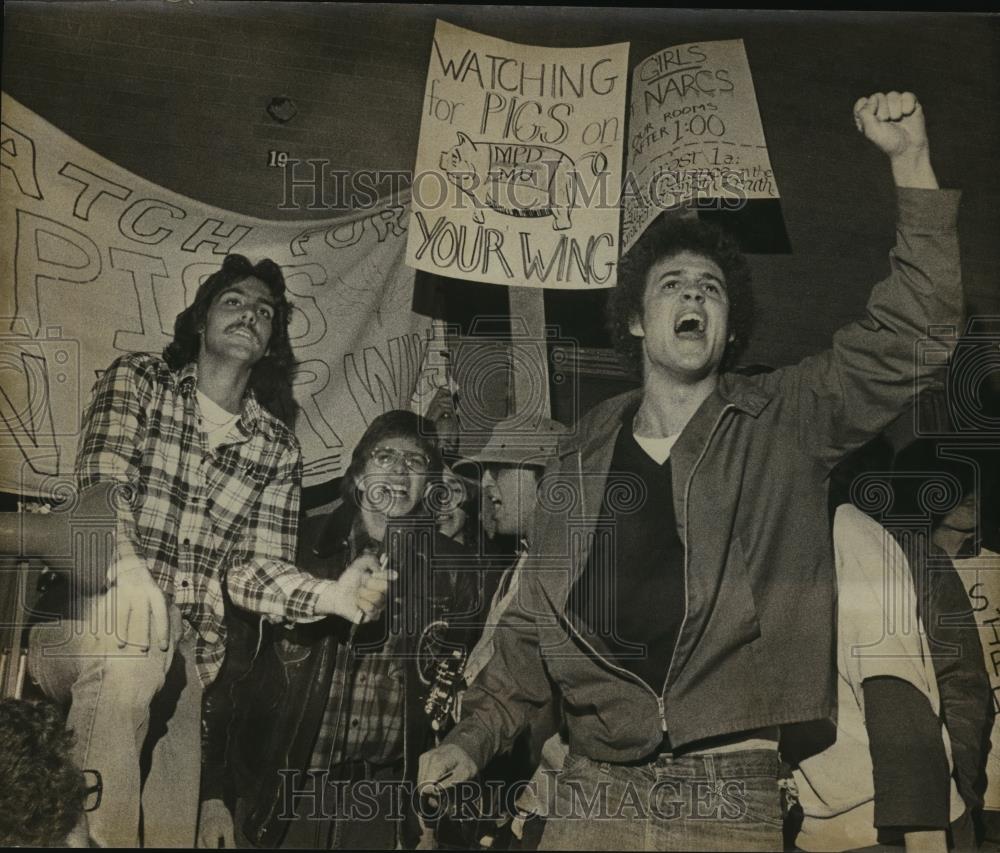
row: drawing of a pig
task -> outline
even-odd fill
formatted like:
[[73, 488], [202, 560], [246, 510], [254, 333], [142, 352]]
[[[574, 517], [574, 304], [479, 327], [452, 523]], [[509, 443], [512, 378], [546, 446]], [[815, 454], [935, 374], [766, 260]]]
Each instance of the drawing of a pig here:
[[502, 214], [519, 217], [553, 216], [553, 230], [564, 230], [571, 227], [571, 213], [575, 198], [574, 162], [569, 156], [555, 148], [540, 145], [516, 143], [474, 142], [464, 133], [458, 132], [458, 143], [441, 155], [440, 166], [450, 182], [472, 199], [474, 207], [473, 220], [480, 225], [484, 222], [483, 209], [487, 207]]

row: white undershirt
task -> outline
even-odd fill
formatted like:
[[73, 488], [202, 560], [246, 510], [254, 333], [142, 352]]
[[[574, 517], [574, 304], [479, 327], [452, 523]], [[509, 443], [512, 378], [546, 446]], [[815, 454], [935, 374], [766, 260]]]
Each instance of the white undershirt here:
[[669, 458], [671, 450], [676, 441], [679, 436], [679, 433], [661, 438], [644, 437], [634, 434], [635, 440], [644, 451], [656, 462], [661, 465]]
[[230, 431], [239, 417], [239, 413], [231, 413], [217, 404], [198, 389], [197, 397], [202, 417], [202, 428], [205, 433], [210, 450], [214, 451], [228, 436]]

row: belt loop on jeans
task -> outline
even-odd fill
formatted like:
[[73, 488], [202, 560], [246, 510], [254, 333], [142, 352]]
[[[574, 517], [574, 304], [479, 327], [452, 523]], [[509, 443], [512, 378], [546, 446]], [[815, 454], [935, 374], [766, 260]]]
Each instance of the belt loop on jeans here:
[[717, 772], [715, 757], [713, 754], [703, 754], [701, 756], [704, 768], [705, 777], [708, 781], [710, 786], [714, 788], [717, 782]]

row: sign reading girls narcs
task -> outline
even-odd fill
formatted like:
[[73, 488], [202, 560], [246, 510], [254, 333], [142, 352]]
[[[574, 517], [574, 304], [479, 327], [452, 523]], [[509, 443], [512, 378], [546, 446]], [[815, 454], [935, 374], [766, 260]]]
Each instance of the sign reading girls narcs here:
[[622, 189], [622, 241], [625, 252], [659, 213], [693, 204], [739, 210], [748, 199], [779, 198], [769, 158], [752, 78], [742, 39], [690, 43], [661, 50], [640, 62], [633, 71], [626, 181]]
[[481, 35], [438, 20], [433, 41], [423, 103], [420, 139], [412, 187], [412, 210], [406, 262], [417, 269], [467, 280], [522, 286], [578, 289], [614, 287], [619, 249], [619, 196], [621, 188], [628, 44], [560, 49], [521, 45]]

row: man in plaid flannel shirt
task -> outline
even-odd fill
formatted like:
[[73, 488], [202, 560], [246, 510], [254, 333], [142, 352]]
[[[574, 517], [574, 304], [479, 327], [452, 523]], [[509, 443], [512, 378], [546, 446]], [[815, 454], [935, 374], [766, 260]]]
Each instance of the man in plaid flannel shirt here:
[[[308, 621], [335, 613], [355, 623], [378, 614], [391, 576], [373, 559], [358, 561], [337, 581], [316, 579], [294, 568], [301, 471], [300, 449], [287, 421], [294, 409], [289, 392], [294, 361], [287, 332], [290, 309], [280, 268], [268, 259], [253, 265], [241, 255], [232, 255], [200, 287], [194, 301], [175, 321], [175, 337], [162, 356], [132, 353], [116, 360], [96, 384], [85, 414], [76, 465], [79, 487], [86, 496], [103, 489], [115, 505], [116, 528], [105, 593], [79, 602], [61, 624], [35, 626], [30, 637], [31, 675], [48, 696], [71, 702], [67, 724], [76, 734], [76, 764], [100, 771], [104, 785], [103, 802], [90, 818], [91, 835], [101, 846], [135, 846], [139, 840], [141, 795], [143, 842], [147, 845], [190, 846], [194, 845], [198, 800], [201, 693], [220, 671], [226, 648], [224, 595], [241, 607], [275, 620]], [[141, 784], [140, 757], [150, 762], [146, 782]]]

